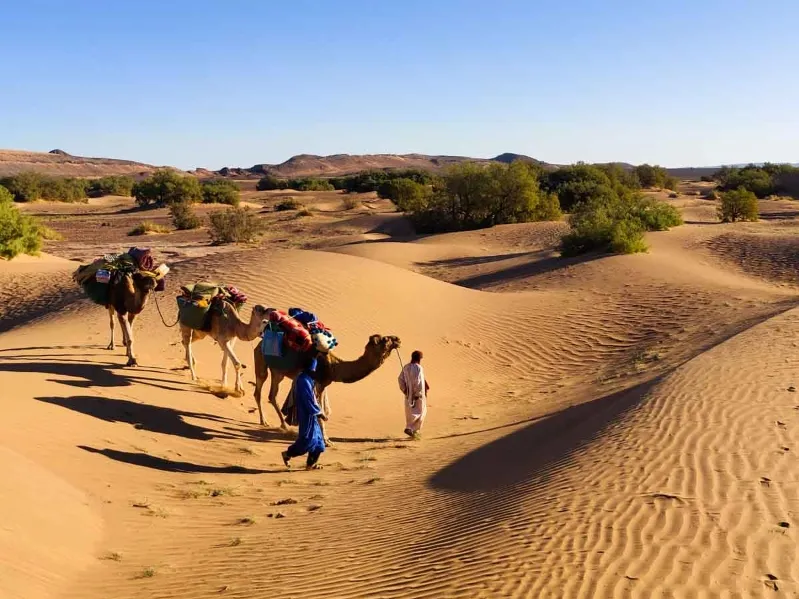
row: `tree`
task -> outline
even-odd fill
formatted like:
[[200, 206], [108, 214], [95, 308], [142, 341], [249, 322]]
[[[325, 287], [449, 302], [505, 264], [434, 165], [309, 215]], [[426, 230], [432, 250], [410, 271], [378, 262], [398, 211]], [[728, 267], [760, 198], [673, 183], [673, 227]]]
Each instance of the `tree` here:
[[0, 185], [0, 258], [9, 260], [20, 254], [28, 254], [35, 255], [41, 250], [43, 230], [33, 217], [21, 213], [13, 203], [14, 195], [4, 187]]
[[719, 219], [723, 222], [750, 221], [757, 221], [759, 210], [757, 197], [755, 193], [742, 187], [736, 190], [724, 192], [721, 199], [721, 203], [717, 211]]
[[569, 212], [578, 204], [586, 201], [595, 195], [605, 193], [614, 190], [614, 182], [600, 167], [586, 164], [577, 164], [563, 167], [545, 174], [540, 183], [542, 189], [549, 193], [553, 193], [557, 195], [562, 209]]
[[378, 190], [378, 196], [385, 199], [389, 199], [394, 202], [398, 209], [404, 212], [412, 212], [424, 209], [426, 205], [431, 192], [429, 188], [410, 179], [401, 178], [383, 182]]
[[657, 165], [653, 166], [648, 164], [643, 164], [636, 167], [635, 172], [639, 180], [642, 187], [647, 188], [659, 188], [676, 189], [677, 179], [669, 176], [666, 169]]
[[132, 191], [137, 203], [143, 207], [153, 205], [157, 207], [165, 206], [178, 202], [199, 202], [202, 198], [202, 190], [199, 182], [195, 177], [182, 175], [173, 171], [164, 169], [157, 171], [147, 178], [135, 184]]
[[240, 192], [238, 187], [234, 182], [223, 180], [210, 181], [203, 182], [202, 187], [202, 195], [204, 203], [216, 203], [237, 206], [240, 201]]
[[272, 175], [268, 175], [261, 178], [256, 185], [256, 189], [259, 191], [266, 191], [287, 189], [288, 185], [286, 179], [280, 179]]
[[80, 202], [86, 200], [86, 188], [87, 182], [81, 179], [71, 178], [41, 177], [39, 191], [42, 198], [47, 200], [69, 202]]

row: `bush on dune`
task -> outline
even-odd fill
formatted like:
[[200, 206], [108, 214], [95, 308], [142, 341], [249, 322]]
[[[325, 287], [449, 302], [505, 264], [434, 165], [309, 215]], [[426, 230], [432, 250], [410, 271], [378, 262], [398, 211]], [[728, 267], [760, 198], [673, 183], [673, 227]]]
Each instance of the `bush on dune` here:
[[576, 206], [569, 218], [571, 231], [562, 237], [561, 254], [566, 257], [574, 256], [591, 251], [604, 251], [616, 253], [630, 253], [643, 252], [648, 249], [643, 236], [646, 231], [663, 231], [683, 223], [678, 210], [671, 205], [637, 194], [622, 197], [611, 191], [605, 191]]
[[176, 202], [170, 206], [169, 210], [174, 225], [177, 230], [192, 230], [200, 227], [202, 223], [201, 219], [195, 213], [191, 203], [185, 202]]
[[41, 199], [53, 201], [74, 202], [85, 202], [87, 197], [86, 191], [89, 184], [86, 180], [68, 177], [51, 177], [32, 172], [24, 172], [19, 174], [3, 178], [0, 182], [12, 195], [17, 202], [31, 202]]
[[4, 187], [0, 186], [0, 258], [9, 260], [21, 254], [37, 255], [42, 248], [43, 229], [33, 217], [21, 213], [13, 202], [14, 196]]
[[215, 212], [210, 215], [210, 235], [213, 243], [218, 244], [246, 242], [253, 242], [262, 231], [263, 227], [262, 223], [255, 212], [245, 207], [231, 207], [224, 211]]

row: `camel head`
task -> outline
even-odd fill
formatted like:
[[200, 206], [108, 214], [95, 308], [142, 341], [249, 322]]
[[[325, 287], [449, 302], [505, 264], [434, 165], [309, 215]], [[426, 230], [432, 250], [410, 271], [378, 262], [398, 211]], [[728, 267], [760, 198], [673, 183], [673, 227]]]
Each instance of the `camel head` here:
[[400, 347], [401, 343], [399, 338], [395, 336], [383, 336], [375, 334], [370, 337], [365, 349], [365, 355], [370, 355], [377, 358], [380, 364], [389, 356], [391, 352]]
[[135, 288], [142, 293], [147, 294], [154, 290], [157, 284], [157, 280], [152, 276], [142, 274], [138, 272], [136, 272], [131, 275], [132, 282]]

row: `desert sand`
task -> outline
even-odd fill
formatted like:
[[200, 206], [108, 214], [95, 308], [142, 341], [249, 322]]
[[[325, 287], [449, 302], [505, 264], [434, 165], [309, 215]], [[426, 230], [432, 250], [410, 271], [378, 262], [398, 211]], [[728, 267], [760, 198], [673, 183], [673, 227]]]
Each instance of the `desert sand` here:
[[[314, 212], [308, 219], [271, 211], [280, 194], [247, 192], [244, 199], [259, 207], [270, 228], [260, 247], [210, 247], [203, 231], [143, 237], [124, 235], [141, 217], [126, 199], [103, 199], [81, 207], [39, 203], [24, 207], [65, 235], [40, 257], [0, 262], [0, 379], [4, 409], [0, 425], [0, 462], [5, 479], [0, 492], [0, 597], [14, 599], [384, 597], [724, 597], [799, 596], [797, 453], [799, 449], [799, 297], [795, 273], [799, 224], [794, 202], [762, 202], [763, 218], [759, 223], [716, 225], [713, 202], [690, 197], [676, 200], [688, 224], [648, 236], [648, 254], [561, 260], [555, 251], [562, 223], [519, 225], [415, 239], [386, 203], [368, 195], [356, 209], [344, 210], [339, 194], [294, 194]], [[108, 317], [75, 289], [68, 276], [80, 262], [134, 245], [148, 246], [173, 269], [158, 300], [167, 320], [174, 320], [176, 289], [187, 282], [213, 280], [239, 286], [254, 304], [312, 309], [337, 333], [341, 357], [356, 358], [371, 333], [400, 336], [404, 361], [416, 347], [423, 350], [432, 393], [422, 441], [405, 439], [396, 355], [359, 384], [330, 386], [332, 439], [319, 472], [287, 471], [279, 457], [292, 435], [258, 426], [249, 368], [244, 397], [219, 398], [206, 390], [218, 381], [221, 352], [207, 340], [195, 345], [201, 384], [190, 382], [178, 332], [163, 325], [152, 302], [135, 325], [140, 368], [126, 370], [124, 350], [107, 351]], [[251, 367], [253, 344], [237, 343], [237, 353]], [[151, 211], [146, 219], [167, 221], [166, 211]], [[277, 417], [267, 405], [265, 413], [273, 426]]]

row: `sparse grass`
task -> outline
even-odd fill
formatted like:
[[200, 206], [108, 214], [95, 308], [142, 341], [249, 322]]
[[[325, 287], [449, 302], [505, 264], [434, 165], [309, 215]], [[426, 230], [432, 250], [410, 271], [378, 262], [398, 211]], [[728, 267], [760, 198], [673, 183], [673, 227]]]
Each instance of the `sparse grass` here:
[[287, 498], [285, 499], [279, 500], [272, 503], [272, 505], [276, 506], [289, 505], [297, 504], [298, 503], [296, 499], [291, 498]]
[[110, 552], [99, 558], [103, 560], [119, 562], [122, 560], [122, 554], [118, 552]]
[[245, 526], [250, 526], [255, 524], [256, 523], [256, 519], [254, 517], [250, 516], [246, 516], [242, 518], [240, 518], [237, 522], [237, 524]]
[[241, 538], [242, 537], [236, 537], [230, 541], [229, 546], [231, 547], [235, 547], [240, 546], [243, 542]]
[[317, 511], [321, 509], [324, 506], [317, 504], [313, 504], [308, 506], [308, 511], [311, 512]]
[[377, 458], [373, 456], [369, 455], [359, 458], [358, 461], [363, 462], [368, 462], [377, 461]]
[[40, 226], [41, 236], [43, 240], [52, 241], [61, 241], [65, 238], [58, 232], [46, 226]]
[[169, 232], [169, 228], [149, 221], [144, 221], [128, 232], [128, 236], [137, 236], [149, 234], [164, 234]]
[[227, 487], [223, 487], [219, 488], [215, 488], [211, 489], [208, 495], [212, 497], [231, 496], [235, 495], [235, 491], [231, 488]]
[[307, 209], [303, 209], [298, 212], [297, 211], [296, 217], [299, 218], [307, 217], [312, 216], [313, 213], [309, 210]]
[[366, 481], [365, 484], [370, 485], [374, 484], [382, 480], [380, 477], [375, 477]]
[[148, 566], [142, 570], [139, 574], [135, 576], [135, 579], [139, 579], [152, 578], [157, 574], [157, 570], [152, 566]]
[[227, 210], [213, 213], [209, 216], [210, 222], [210, 235], [214, 244], [239, 243], [248, 243], [254, 241], [261, 233], [263, 229], [263, 223], [254, 211], [245, 207], [232, 207]]
[[298, 202], [294, 197], [288, 197], [275, 205], [274, 211], [284, 211], [297, 210], [301, 208], [302, 204]]
[[361, 205], [361, 201], [355, 197], [350, 196], [346, 196], [343, 202], [344, 209], [348, 211], [357, 208]]
[[257, 455], [257, 452], [253, 449], [249, 447], [242, 447], [238, 450], [242, 453], [244, 453], [250, 455]]

